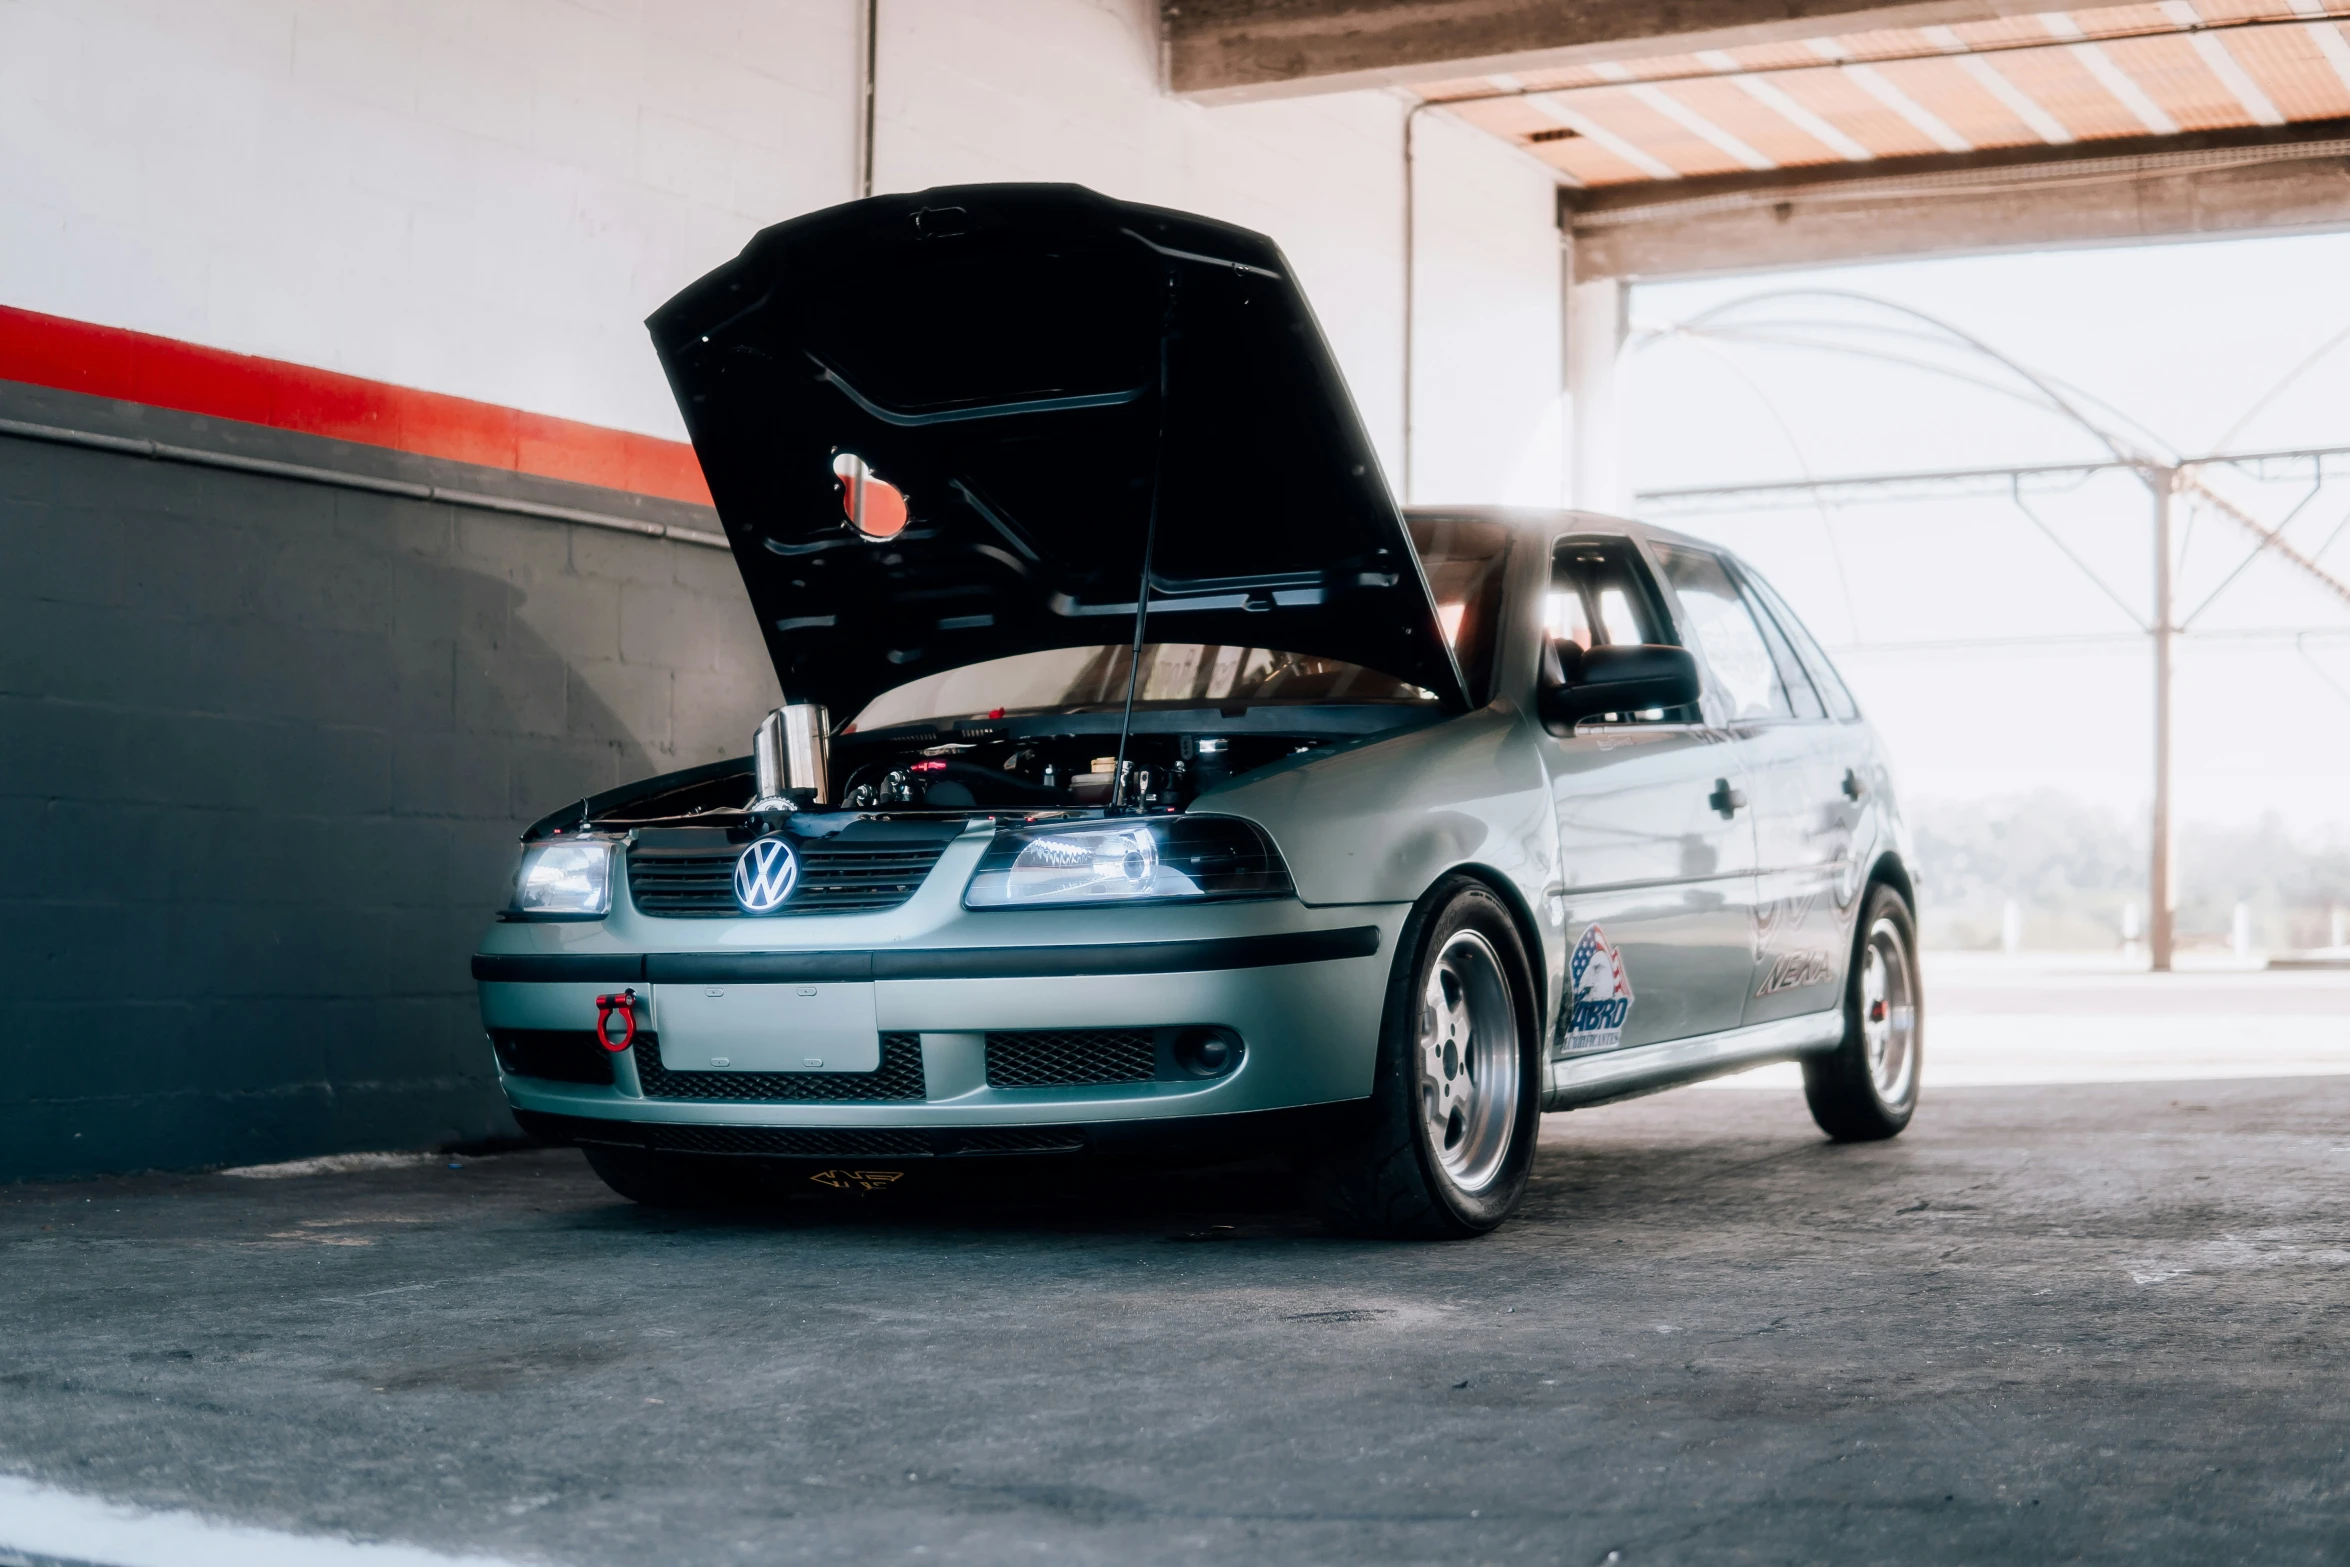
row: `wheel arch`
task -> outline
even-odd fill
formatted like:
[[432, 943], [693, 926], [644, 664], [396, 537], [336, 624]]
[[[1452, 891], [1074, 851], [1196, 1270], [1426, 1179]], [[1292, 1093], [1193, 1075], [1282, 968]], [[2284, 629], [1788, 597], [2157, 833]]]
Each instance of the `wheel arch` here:
[[1870, 885], [1885, 884], [1898, 891], [1909, 906], [1913, 920], [1917, 914], [1918, 904], [1912, 876], [1897, 850], [1887, 849], [1878, 855], [1871, 865], [1863, 889]]

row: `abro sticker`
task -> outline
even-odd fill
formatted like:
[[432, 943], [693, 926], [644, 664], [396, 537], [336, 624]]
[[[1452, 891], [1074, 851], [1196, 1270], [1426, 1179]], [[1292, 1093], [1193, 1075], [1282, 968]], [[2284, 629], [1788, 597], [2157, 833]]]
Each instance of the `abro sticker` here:
[[1564, 1049], [1571, 1052], [1612, 1049], [1618, 1047], [1633, 998], [1620, 953], [1609, 943], [1599, 925], [1588, 926], [1574, 945], [1569, 961], [1568, 981], [1571, 1000]]

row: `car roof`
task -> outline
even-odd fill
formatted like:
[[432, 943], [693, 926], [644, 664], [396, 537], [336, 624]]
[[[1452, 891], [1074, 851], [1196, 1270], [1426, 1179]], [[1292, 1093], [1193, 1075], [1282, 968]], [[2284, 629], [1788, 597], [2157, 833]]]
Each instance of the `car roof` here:
[[1416, 505], [1402, 508], [1406, 520], [1474, 520], [1496, 522], [1515, 529], [1531, 532], [1550, 532], [1568, 528], [1610, 533], [1627, 533], [1637, 526], [1628, 520], [1594, 512], [1554, 508], [1489, 505]]
[[1563, 508], [1472, 505], [1417, 505], [1402, 508], [1407, 520], [1469, 519], [1496, 522], [1518, 531], [1541, 534], [1565, 532], [1643, 537], [1657, 542], [1690, 546], [1726, 555], [1735, 554], [1723, 546], [1648, 523], [1600, 512]]

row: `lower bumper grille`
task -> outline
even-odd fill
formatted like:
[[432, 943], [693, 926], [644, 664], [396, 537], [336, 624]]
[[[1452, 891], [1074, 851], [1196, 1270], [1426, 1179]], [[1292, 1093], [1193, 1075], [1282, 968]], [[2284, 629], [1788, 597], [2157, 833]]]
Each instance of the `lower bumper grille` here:
[[922, 1132], [890, 1130], [803, 1130], [772, 1128], [657, 1125], [648, 1127], [648, 1145], [657, 1150], [727, 1155], [827, 1158], [841, 1157], [928, 1158], [934, 1153]]
[[[768, 1073], [668, 1070], [662, 1060], [657, 1032], [642, 1029], [631, 1046], [643, 1094], [647, 1099], [790, 1103], [923, 1101], [927, 1096], [919, 1037], [916, 1033], [883, 1035], [879, 1069], [869, 1073]], [[507, 1075], [590, 1085], [610, 1085], [614, 1082], [613, 1055], [598, 1042], [592, 1030], [497, 1030], [490, 1036], [500, 1064]]]
[[955, 1144], [951, 1152], [957, 1155], [974, 1156], [1076, 1151], [1086, 1146], [1083, 1134], [1072, 1128], [1011, 1128], [953, 1133]]
[[1150, 1081], [1158, 1075], [1159, 1057], [1155, 1031], [1146, 1029], [1060, 1032], [989, 1033], [985, 1039], [986, 1080], [991, 1088]]
[[501, 1069], [508, 1075], [591, 1085], [611, 1085], [614, 1080], [612, 1054], [597, 1042], [591, 1030], [496, 1030], [490, 1036]]
[[881, 1063], [872, 1073], [815, 1072], [773, 1073], [714, 1071], [672, 1071], [663, 1064], [657, 1033], [643, 1032], [633, 1047], [642, 1091], [648, 1099], [770, 1102], [919, 1101], [927, 1097], [920, 1044], [917, 1034], [890, 1034], [881, 1036]]

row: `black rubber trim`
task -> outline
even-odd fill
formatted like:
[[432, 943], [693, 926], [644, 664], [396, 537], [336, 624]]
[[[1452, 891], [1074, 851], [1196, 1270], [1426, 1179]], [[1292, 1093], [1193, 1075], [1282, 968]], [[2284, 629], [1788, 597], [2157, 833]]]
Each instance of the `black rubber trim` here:
[[644, 956], [637, 954], [556, 955], [476, 955], [472, 958], [472, 977], [478, 981], [606, 983], [644, 980]]
[[637, 981], [660, 983], [852, 982], [866, 980], [1102, 976], [1244, 969], [1376, 956], [1381, 943], [1377, 926], [1195, 941], [1024, 948], [1002, 947], [791, 953], [676, 953], [589, 955], [475, 955], [471, 970], [476, 981], [606, 983]]
[[1196, 941], [1023, 948], [993, 947], [879, 952], [872, 954], [874, 978], [961, 978], [1126, 975], [1254, 968], [1375, 956], [1381, 943], [1377, 926]]
[[[1346, 1148], [1358, 1135], [1366, 1100], [1221, 1115], [1040, 1126], [739, 1127], [731, 1123], [671, 1122], [653, 1123], [573, 1116], [519, 1109], [512, 1111], [524, 1133], [544, 1143], [619, 1146], [689, 1153], [762, 1155], [785, 1162], [850, 1157], [890, 1160], [982, 1155], [1065, 1158], [1071, 1155], [1138, 1161], [1149, 1167], [1314, 1153], [1326, 1147]], [[800, 1151], [785, 1139], [859, 1137], [903, 1139], [908, 1147], [927, 1145], [925, 1153]], [[743, 1140], [733, 1149], [680, 1147], [696, 1133], [735, 1134]], [[1019, 1147], [1048, 1137], [1059, 1147]], [[756, 1147], [766, 1137], [775, 1139], [773, 1147]]]
[[868, 952], [813, 952], [766, 954], [658, 953], [646, 955], [646, 979], [659, 983], [851, 982], [874, 978], [873, 954]]
[[530, 1135], [544, 1142], [630, 1148], [708, 1158], [761, 1158], [776, 1161], [826, 1161], [843, 1158], [896, 1161], [981, 1157], [1064, 1157], [1084, 1151], [1087, 1141], [1084, 1129], [1072, 1126], [868, 1127], [782, 1127], [693, 1122], [639, 1122], [577, 1117], [517, 1110], [517, 1121]]

